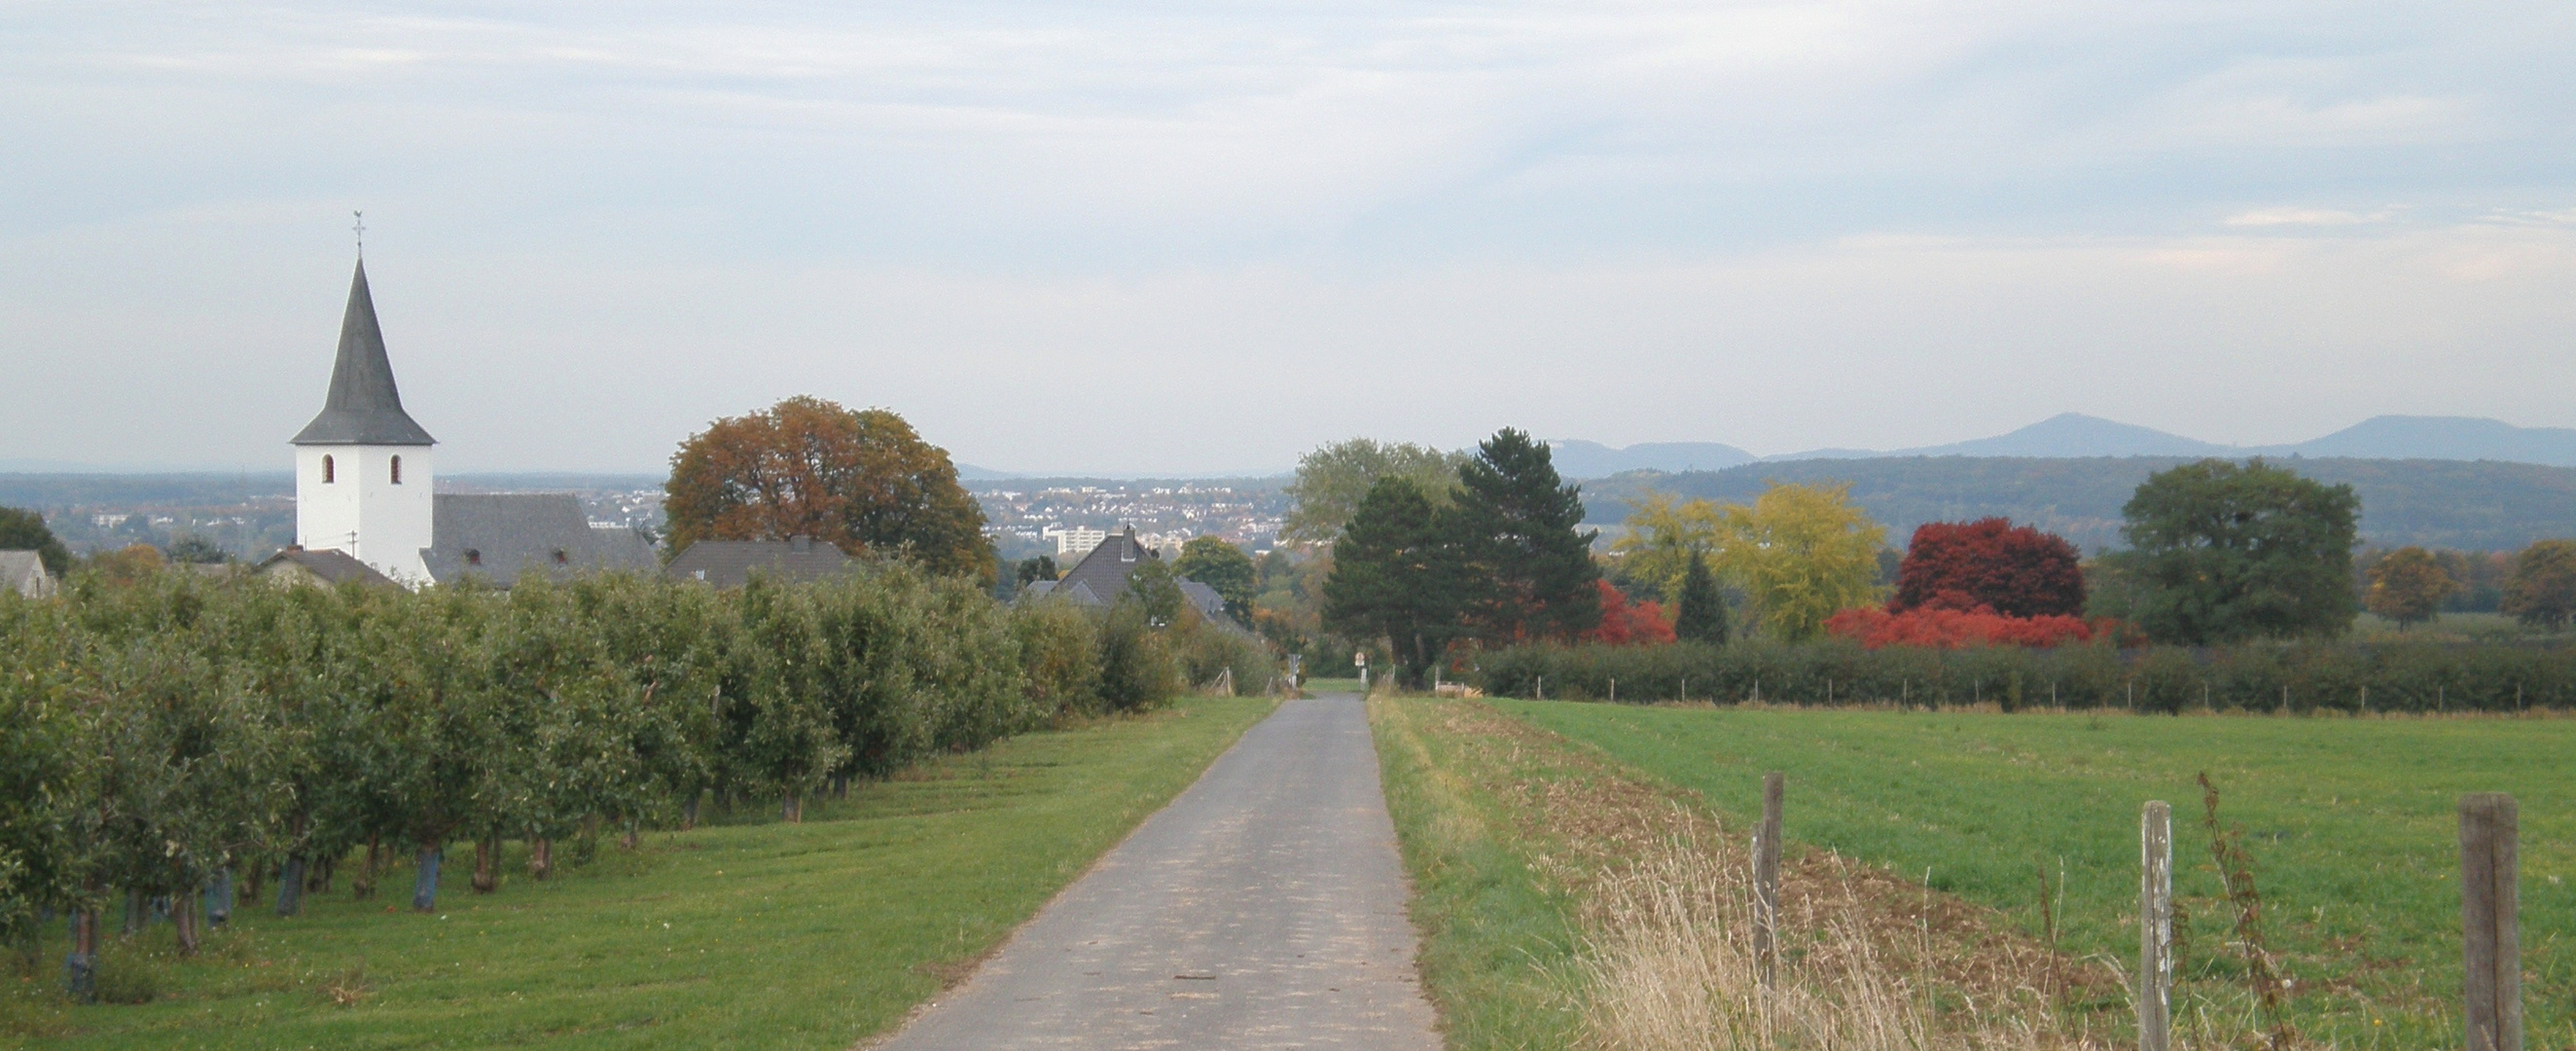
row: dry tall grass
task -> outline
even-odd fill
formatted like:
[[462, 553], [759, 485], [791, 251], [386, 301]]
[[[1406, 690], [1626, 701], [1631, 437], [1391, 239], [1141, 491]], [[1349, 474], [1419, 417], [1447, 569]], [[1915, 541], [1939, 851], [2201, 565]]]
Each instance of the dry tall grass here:
[[1777, 982], [1765, 989], [1753, 942], [1754, 900], [1746, 852], [1701, 847], [1703, 824], [1595, 883], [1592, 893], [1585, 1016], [1588, 1043], [1600, 1051], [1735, 1051], [1739, 1049], [1833, 1049], [1837, 1051], [1963, 1051], [1967, 1049], [2067, 1049], [2100, 1046], [2060, 1028], [2037, 988], [1982, 1003], [1953, 987], [1950, 1010], [1935, 1007], [1928, 928], [1917, 939], [1872, 918], [1856, 888], [1807, 896], [1797, 916], [1783, 910]]

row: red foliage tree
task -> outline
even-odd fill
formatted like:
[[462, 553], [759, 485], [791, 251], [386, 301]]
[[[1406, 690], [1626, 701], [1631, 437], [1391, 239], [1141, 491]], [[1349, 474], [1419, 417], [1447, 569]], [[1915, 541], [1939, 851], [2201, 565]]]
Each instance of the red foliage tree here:
[[1677, 640], [1673, 625], [1657, 602], [1631, 604], [1623, 593], [1606, 580], [1595, 580], [1601, 606], [1600, 625], [1581, 636], [1587, 640], [1616, 645], [1670, 644]]
[[1981, 608], [2009, 618], [2080, 616], [2086, 601], [2079, 551], [2065, 539], [2029, 526], [2014, 527], [2002, 517], [1963, 523], [1925, 523], [1916, 529], [1900, 567], [1896, 593], [1887, 606], [1890, 614], [1922, 609], [1969, 611]]
[[1827, 620], [1824, 627], [1828, 634], [1857, 640], [1870, 650], [1890, 645], [1948, 649], [1997, 645], [2048, 647], [2070, 642], [2084, 642], [2117, 632], [2117, 623], [2107, 619], [2090, 623], [2075, 616], [2006, 617], [1987, 609], [1965, 610], [1923, 607], [1899, 613], [1868, 607], [1845, 609]]

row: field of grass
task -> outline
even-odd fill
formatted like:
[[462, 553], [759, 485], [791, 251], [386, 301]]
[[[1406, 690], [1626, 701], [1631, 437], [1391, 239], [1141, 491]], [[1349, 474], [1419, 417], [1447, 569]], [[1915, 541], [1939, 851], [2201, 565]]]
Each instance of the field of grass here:
[[467, 892], [470, 849], [453, 851], [436, 914], [408, 911], [409, 865], [390, 873], [375, 901], [352, 903], [345, 879], [298, 918], [282, 920], [246, 902], [197, 960], [171, 959], [169, 926], [157, 925], [128, 946], [113, 938], [102, 977], [145, 975], [163, 994], [142, 1005], [69, 1006], [53, 993], [64, 948], [57, 923], [34, 971], [0, 997], [0, 1041], [80, 1048], [844, 1048], [891, 1025], [971, 964], [1144, 818], [1182, 789], [1273, 704], [1265, 698], [1196, 698], [1165, 712], [1009, 739], [981, 753], [943, 758], [886, 782], [856, 787], [846, 801], [809, 803], [802, 825], [753, 817], [681, 833], [651, 833], [636, 853], [603, 846], [596, 861], [544, 883], [517, 874], [494, 895]]
[[2457, 1044], [2460, 961], [2455, 802], [2466, 791], [2510, 791], [2519, 800], [2528, 1047], [2576, 1047], [2576, 760], [2576, 719], [2374, 719], [1815, 711], [1626, 706], [1505, 700], [1496, 707], [1700, 795], [1721, 812], [1742, 820], [1757, 809], [1763, 770], [1788, 774], [1787, 838], [1887, 866], [2040, 929], [2040, 880], [2063, 884], [2063, 947], [2124, 965], [2134, 957], [2138, 807], [2153, 798], [2175, 805], [2177, 892], [2191, 910], [2181, 1008], [2246, 1019], [2242, 989], [2195, 776], [2205, 770], [2221, 791], [2221, 820], [2241, 830], [2256, 861], [2267, 936], [2298, 982], [2291, 1017], [2310, 1042], [2348, 1047], [2420, 1048]]
[[2349, 638], [2354, 641], [2373, 642], [2411, 641], [2480, 642], [2484, 643], [2564, 639], [2567, 633], [2528, 627], [2512, 617], [2494, 613], [2448, 612], [2436, 614], [2429, 622], [2402, 627], [2394, 621], [2364, 611], [2355, 618]]
[[1563, 885], [1549, 886], [1534, 871], [1531, 860], [1545, 849], [1524, 830], [1507, 785], [1533, 773], [1521, 752], [1497, 753], [1485, 738], [1438, 725], [1447, 710], [1380, 694], [1367, 701], [1387, 801], [1415, 892], [1410, 913], [1424, 936], [1419, 962], [1426, 992], [1440, 1009], [1448, 1051], [1492, 1051], [1569, 1047], [1578, 1019], [1564, 990], [1573, 980], [1576, 934], [1571, 917], [1577, 905]]

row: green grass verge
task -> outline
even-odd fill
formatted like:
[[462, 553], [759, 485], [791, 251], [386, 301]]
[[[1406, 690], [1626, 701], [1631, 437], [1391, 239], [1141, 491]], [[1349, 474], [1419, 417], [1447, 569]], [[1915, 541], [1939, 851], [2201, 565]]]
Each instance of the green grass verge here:
[[2528, 1047], [2576, 1047], [2576, 834], [2576, 720], [2143, 717], [2107, 714], [1977, 714], [1668, 708], [1499, 700], [1495, 706], [1702, 795], [1721, 811], [1746, 819], [1758, 808], [1760, 773], [1774, 768], [1788, 773], [1787, 837], [1889, 866], [2009, 914], [2036, 933], [2040, 875], [2065, 876], [2064, 947], [2125, 965], [2134, 958], [2138, 807], [2153, 798], [2175, 806], [2177, 889], [2192, 913], [2183, 992], [2190, 1003], [2242, 1013], [2237, 964], [2194, 776], [2206, 770], [2222, 791], [2222, 820], [2243, 830], [2257, 864], [2268, 937], [2299, 983], [2292, 1018], [2310, 1039], [2346, 1047], [2427, 1047], [2457, 1042], [2460, 953], [2456, 799], [2468, 791], [2509, 791], [2519, 799]]
[[[809, 804], [804, 824], [742, 823], [648, 836], [640, 852], [603, 847], [596, 861], [543, 884], [517, 876], [491, 896], [466, 892], [471, 849], [453, 853], [436, 914], [408, 912], [409, 865], [391, 873], [375, 902], [353, 903], [345, 891], [319, 896], [304, 917], [284, 921], [247, 904], [198, 960], [172, 960], [167, 924], [114, 949], [109, 964], [163, 985], [163, 995], [144, 1005], [69, 1006], [53, 993], [64, 948], [57, 923], [36, 970], [0, 1001], [11, 1039], [75, 1048], [842, 1048], [889, 1027], [993, 946], [1146, 816], [1166, 803], [1273, 705], [1264, 698], [1191, 698], [1162, 713], [1013, 738], [978, 754], [944, 758], [835, 802]], [[351, 1007], [334, 1004], [332, 987], [367, 989]]]
[[1563, 890], [1543, 887], [1530, 866], [1529, 844], [1514, 832], [1515, 818], [1483, 779], [1512, 774], [1489, 756], [1463, 756], [1467, 741], [1438, 727], [1439, 703], [1379, 695], [1367, 701], [1387, 801], [1415, 893], [1410, 914], [1424, 938], [1418, 962], [1425, 988], [1441, 1012], [1446, 1047], [1453, 1051], [1558, 1048], [1570, 1045], [1578, 1022], [1568, 995], [1576, 936], [1570, 918], [1574, 904]]

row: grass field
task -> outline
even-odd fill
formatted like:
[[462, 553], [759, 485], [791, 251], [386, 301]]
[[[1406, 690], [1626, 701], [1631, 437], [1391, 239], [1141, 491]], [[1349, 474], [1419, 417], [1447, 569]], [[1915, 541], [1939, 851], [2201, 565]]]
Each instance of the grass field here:
[[2063, 947], [2121, 963], [2134, 956], [2138, 809], [2151, 798], [2175, 804], [2178, 889], [2192, 912], [2183, 991], [2186, 1009], [2241, 1016], [2246, 1009], [2206, 832], [2196, 774], [2206, 771], [2221, 790], [2221, 819], [2243, 830], [2256, 861], [2270, 943], [2299, 983], [2291, 1017], [2312, 1043], [2407, 1049], [2456, 1045], [2460, 964], [2455, 801], [2465, 791], [2511, 791], [2520, 801], [2525, 996], [2530, 1048], [2576, 1048], [2576, 813], [2576, 719], [2330, 719], [1758, 710], [1496, 701], [1497, 707], [1688, 790], [1739, 820], [1758, 807], [1759, 774], [1774, 768], [1788, 774], [1787, 838], [1886, 865], [2040, 929], [2039, 880], [2064, 883]]
[[2563, 639], [2568, 633], [2526, 626], [2513, 617], [2495, 613], [2446, 612], [2437, 614], [2429, 622], [2407, 626], [2365, 611], [2356, 617], [2349, 636], [2353, 641], [2374, 642], [2408, 641], [2503, 642]]
[[438, 913], [417, 916], [406, 909], [409, 866], [396, 870], [373, 902], [353, 903], [343, 888], [311, 902], [307, 916], [284, 921], [246, 904], [196, 961], [171, 960], [169, 926], [154, 926], [133, 945], [112, 944], [108, 967], [155, 976], [165, 994], [144, 1005], [69, 1006], [54, 994], [63, 947], [58, 923], [43, 950], [41, 966], [0, 1002], [0, 1041], [78, 1048], [844, 1048], [893, 1024], [984, 953], [1151, 812], [1165, 803], [1272, 706], [1269, 700], [1196, 698], [1162, 713], [1010, 739], [978, 754], [945, 758], [831, 803], [809, 803], [802, 825], [752, 820], [648, 837], [633, 854], [604, 846], [595, 862], [542, 884], [518, 877], [490, 896], [465, 891], [470, 850], [452, 858]]
[[1532, 775], [1562, 772], [1537, 770], [1523, 753], [1497, 751], [1490, 739], [1439, 724], [1444, 710], [1379, 694], [1369, 698], [1368, 708], [1387, 801], [1415, 893], [1410, 915], [1425, 937], [1418, 959], [1426, 992], [1440, 1009], [1448, 1051], [1496, 1051], [1568, 1047], [1578, 1019], [1563, 989], [1571, 983], [1577, 935], [1570, 917], [1577, 906], [1565, 887], [1541, 880], [1531, 862], [1549, 846], [1528, 833], [1511, 797], [1511, 785]]

